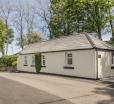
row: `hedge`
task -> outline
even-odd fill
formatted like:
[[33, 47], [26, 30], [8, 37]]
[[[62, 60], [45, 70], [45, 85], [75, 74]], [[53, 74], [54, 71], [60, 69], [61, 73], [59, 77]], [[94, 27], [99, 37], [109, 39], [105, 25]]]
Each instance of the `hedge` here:
[[35, 56], [35, 64], [36, 72], [39, 73], [41, 69], [42, 65], [41, 67], [41, 53], [37, 53]]

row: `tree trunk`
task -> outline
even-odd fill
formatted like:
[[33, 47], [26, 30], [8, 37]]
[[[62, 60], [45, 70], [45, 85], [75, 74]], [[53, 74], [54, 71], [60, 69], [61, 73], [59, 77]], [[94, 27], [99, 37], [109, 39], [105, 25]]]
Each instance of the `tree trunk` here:
[[[6, 44], [6, 49], [4, 50], [6, 50], [5, 54], [7, 55], [8, 51], [8, 47], [9, 43], [8, 44], [8, 39], [5, 41], [7, 41]], [[8, 29], [8, 18], [5, 19], [6, 28]]]
[[8, 52], [8, 41], [6, 44], [6, 56]]
[[20, 43], [22, 50], [24, 47], [24, 43], [22, 33], [21, 36], [21, 45]]
[[102, 40], [101, 27], [99, 20], [96, 20], [96, 24], [98, 36], [99, 39]]
[[24, 44], [23, 33], [23, 28], [22, 21], [22, 17], [21, 20], [21, 28], [20, 32], [21, 40], [21, 44], [20, 45], [22, 49], [24, 48]]
[[110, 24], [112, 33], [112, 40], [114, 40], [114, 28], [112, 22], [112, 20], [110, 20]]
[[66, 35], [69, 35], [70, 33], [70, 24], [71, 23], [67, 22], [67, 28]]
[[4, 46], [2, 46], [2, 56], [4, 56], [5, 55]]
[[111, 16], [111, 12], [109, 8], [109, 20], [111, 28], [112, 34], [112, 40], [114, 40], [114, 29], [113, 22]]
[[98, 37], [101, 41], [102, 39], [101, 30], [98, 26]]
[[52, 35], [51, 29], [48, 23], [49, 35], [49, 39], [52, 39], [53, 38]]

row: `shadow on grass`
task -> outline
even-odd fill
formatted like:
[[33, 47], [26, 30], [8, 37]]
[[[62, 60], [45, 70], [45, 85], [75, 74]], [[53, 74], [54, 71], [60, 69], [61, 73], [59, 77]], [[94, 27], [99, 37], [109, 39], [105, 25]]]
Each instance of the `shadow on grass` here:
[[93, 92], [97, 94], [109, 96], [110, 99], [108, 100], [102, 100], [97, 102], [97, 104], [114, 104], [114, 83], [110, 82], [101, 82], [107, 86], [100, 88], [95, 88], [95, 90]]

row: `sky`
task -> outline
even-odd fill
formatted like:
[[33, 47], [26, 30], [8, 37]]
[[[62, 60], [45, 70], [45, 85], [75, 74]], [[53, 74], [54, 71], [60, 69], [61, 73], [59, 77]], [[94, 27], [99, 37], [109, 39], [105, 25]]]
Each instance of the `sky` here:
[[[17, 34], [14, 28], [13, 27], [15, 37], [13, 43], [10, 45], [9, 46], [8, 54], [11, 55], [9, 54], [14, 54], [19, 52], [20, 51], [22, 50], [16, 45], [17, 41], [16, 42]], [[36, 5], [36, 0], [9, 0], [13, 3], [15, 3], [15, 1], [19, 1], [23, 3], [30, 3], [31, 5], [38, 6], [40, 7], [41, 5], [40, 4], [38, 5], [39, 4]], [[42, 5], [42, 7], [46, 9], [49, 4], [48, 0], [38, 0], [40, 1]], [[111, 36], [111, 34], [107, 33], [103, 33], [103, 37], [102, 35], [103, 40], [109, 40]], [[0, 0], [0, 4], [1, 4], [5, 5], [7, 2], [7, 0]], [[43, 24], [39, 21], [36, 21], [37, 24], [39, 24], [39, 26]], [[46, 39], [47, 36], [42, 33]], [[38, 29], [39, 31], [41, 30], [39, 29]]]
[[[27, 4], [25, 3], [29, 3], [29, 4], [34, 6], [38, 6], [40, 7], [42, 4], [42, 7], [46, 9], [49, 3], [48, 4], [48, 0], [10, 0], [11, 2], [11, 3], [15, 4], [17, 2], [21, 2]], [[17, 46], [17, 41], [16, 41], [18, 34], [15, 29], [16, 28], [12, 27], [14, 32], [14, 37], [15, 35], [14, 40], [12, 43], [12, 44], [9, 45], [8, 53], [9, 55], [17, 53], [22, 50], [18, 47], [20, 46]], [[9, 0], [0, 0], [0, 4], [3, 5], [7, 5], [7, 1]], [[40, 25], [38, 26], [42, 25], [42, 23], [38, 21], [36, 21], [36, 24]], [[42, 37], [47, 38], [47, 36], [42, 33], [44, 36]], [[40, 32], [42, 32], [40, 29], [39, 30], [37, 26], [37, 30]], [[39, 5], [38, 4], [38, 3], [35, 2], [38, 1], [39, 2]], [[0, 55], [1, 57], [1, 53]]]

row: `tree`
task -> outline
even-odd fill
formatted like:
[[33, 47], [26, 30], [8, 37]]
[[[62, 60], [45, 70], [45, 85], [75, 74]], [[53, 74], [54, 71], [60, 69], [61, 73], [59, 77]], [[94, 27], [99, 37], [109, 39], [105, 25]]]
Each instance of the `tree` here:
[[18, 46], [19, 44], [22, 49], [23, 49], [25, 44], [24, 40], [25, 42], [24, 38], [24, 34], [25, 24], [25, 11], [24, 6], [21, 2], [20, 4], [19, 2], [18, 7], [15, 8], [15, 13], [16, 11], [14, 21], [14, 26], [17, 31], [18, 35], [18, 39], [16, 40], [19, 40], [18, 43], [19, 41]]
[[0, 17], [5, 23], [8, 28], [9, 22], [9, 21], [11, 18], [11, 16], [13, 12], [13, 7], [9, 0], [8, 0], [5, 5], [1, 4], [0, 7]]
[[2, 20], [1, 22], [0, 20], [0, 51], [2, 52], [2, 56], [4, 56], [5, 53], [4, 48], [4, 35], [6, 34], [6, 30], [5, 25]]
[[106, 1], [108, 2], [108, 9], [107, 13], [108, 11], [107, 15], [108, 13], [108, 18], [111, 29], [112, 35], [111, 41], [114, 41], [114, 26], [113, 22], [114, 18], [113, 11], [114, 1], [110, 0]]
[[[36, 39], [35, 39], [35, 35], [36, 37], [37, 35], [36, 34], [38, 33], [33, 32], [35, 27], [35, 25], [36, 13], [34, 12], [36, 12], [35, 8], [31, 6], [28, 4], [26, 4], [25, 13], [25, 19], [26, 29], [26, 33], [27, 31], [26, 35], [28, 42], [29, 43], [33, 42], [35, 40], [36, 41], [37, 39], [37, 36], [36, 38]], [[33, 38], [34, 38], [34, 39], [33, 40]]]
[[89, 33], [93, 32], [98, 34], [99, 39], [102, 39], [102, 31], [105, 27], [107, 22], [108, 22], [107, 16], [108, 4], [107, 0], [71, 0], [52, 0], [51, 3], [51, 11], [50, 26], [52, 31], [53, 37], [58, 37], [62, 35], [69, 35], [73, 33], [74, 32], [79, 32], [77, 33], [84, 32], [89, 32]]
[[58, 37], [62, 35], [66, 35], [64, 34], [65, 32], [65, 19], [64, 12], [65, 2], [66, 4], [65, 0], [52, 0], [51, 3], [51, 8], [50, 6], [51, 10], [51, 14], [52, 12], [49, 24], [51, 28], [52, 34], [51, 38], [56, 37]]
[[32, 32], [34, 31], [27, 33], [27, 37], [28, 35], [27, 39], [28, 39], [27, 43], [29, 44], [33, 43], [40, 42], [43, 40], [42, 35], [42, 34], [38, 32]]
[[27, 46], [27, 38], [25, 34], [24, 34], [22, 38], [19, 37], [17, 37], [16, 41], [17, 39], [17, 41], [16, 45], [20, 47], [22, 46], [22, 40], [23, 38], [23, 49], [26, 44]]
[[5, 53], [7, 56], [8, 52], [8, 48], [9, 44], [11, 44], [12, 43], [14, 38], [13, 31], [11, 28], [6, 27], [7, 29], [7, 33], [5, 37], [5, 42], [6, 46]]
[[41, 1], [43, 0], [36, 0], [36, 3], [41, 6], [34, 7], [36, 8], [36, 12], [35, 13], [37, 14], [37, 18], [40, 18], [40, 23], [41, 21], [43, 25], [41, 26], [40, 27], [41, 31], [44, 33], [48, 34], [48, 36], [51, 40], [52, 36], [52, 30], [50, 26], [50, 22], [51, 12], [50, 6], [51, 2], [51, 0], [48, 0], [50, 1], [46, 4], [48, 4], [47, 7], [45, 7], [43, 6]]
[[12, 42], [13, 34], [12, 33], [12, 29], [7, 28], [5, 23], [1, 20], [0, 21], [0, 51], [2, 52], [2, 56], [6, 55], [5, 54], [5, 44], [10, 43]]
[[6, 26], [7, 31], [4, 39], [6, 47], [5, 52], [6, 56], [7, 55], [8, 49], [8, 45], [12, 43], [14, 37], [13, 32], [13, 31], [10, 27], [9, 29], [10, 24], [9, 20], [10, 21], [12, 16], [11, 16], [13, 12], [13, 8], [12, 5], [9, 0], [6, 2], [6, 5], [1, 4], [0, 7], [0, 18], [3, 22], [4, 20], [4, 23]]
[[108, 9], [107, 0], [93, 0], [89, 1], [91, 0], [86, 0], [84, 4], [85, 8], [85, 9], [87, 12], [87, 21], [86, 22], [88, 23], [86, 27], [87, 27], [87, 33], [88, 31], [92, 32], [96, 32], [98, 35], [99, 39], [102, 39], [102, 31], [105, 27], [106, 24], [108, 20], [107, 19], [107, 15], [106, 14]]

